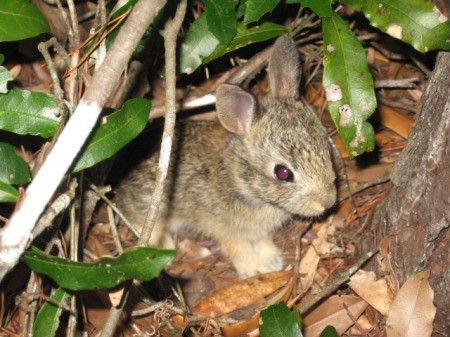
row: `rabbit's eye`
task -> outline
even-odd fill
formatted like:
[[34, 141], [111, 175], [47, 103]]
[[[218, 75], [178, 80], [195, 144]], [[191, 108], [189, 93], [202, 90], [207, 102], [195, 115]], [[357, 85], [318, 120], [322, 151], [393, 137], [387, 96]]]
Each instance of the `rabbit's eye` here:
[[275, 174], [278, 180], [284, 182], [292, 182], [294, 178], [293, 172], [289, 169], [282, 165], [276, 165], [274, 171]]

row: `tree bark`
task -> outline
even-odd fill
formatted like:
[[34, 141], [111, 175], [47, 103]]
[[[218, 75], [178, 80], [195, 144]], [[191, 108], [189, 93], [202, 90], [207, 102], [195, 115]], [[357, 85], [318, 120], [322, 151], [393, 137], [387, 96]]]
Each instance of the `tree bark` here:
[[449, 254], [450, 234], [449, 230], [450, 216], [450, 152], [449, 148], [450, 132], [450, 53], [441, 52], [438, 56], [435, 68], [422, 98], [422, 107], [416, 117], [414, 127], [406, 146], [400, 155], [391, 174], [392, 187], [375, 211], [369, 236], [363, 241], [360, 247], [362, 252], [378, 247], [384, 261], [376, 267], [381, 274], [381, 265], [389, 267], [382, 272], [387, 273], [397, 288], [402, 285], [409, 276], [425, 269], [431, 269], [429, 282], [434, 291], [434, 303], [437, 309], [434, 325], [434, 336], [448, 336], [450, 329], [450, 281]]

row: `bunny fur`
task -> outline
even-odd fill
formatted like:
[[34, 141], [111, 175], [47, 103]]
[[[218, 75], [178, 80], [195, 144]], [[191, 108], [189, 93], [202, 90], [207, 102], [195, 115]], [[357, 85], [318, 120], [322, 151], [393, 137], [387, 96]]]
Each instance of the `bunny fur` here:
[[[272, 95], [258, 98], [237, 86], [223, 83], [216, 92], [216, 104], [219, 121], [184, 121], [178, 122], [170, 166], [159, 215], [150, 241], [152, 245], [174, 246], [169, 233], [184, 225], [204, 233], [218, 241], [222, 252], [230, 259], [240, 276], [245, 277], [282, 269], [283, 263], [280, 252], [272, 240], [272, 233], [295, 215], [310, 217], [321, 215], [324, 211], [334, 205], [336, 198], [335, 177], [326, 134], [316, 115], [299, 100], [300, 58], [294, 41], [286, 35], [277, 39], [269, 63], [269, 81]], [[116, 190], [116, 200], [120, 208], [132, 223], [139, 227], [144, 223], [154, 186], [159, 151], [156, 151], [135, 168]], [[275, 172], [278, 164], [292, 171], [292, 181], [281, 181]]]

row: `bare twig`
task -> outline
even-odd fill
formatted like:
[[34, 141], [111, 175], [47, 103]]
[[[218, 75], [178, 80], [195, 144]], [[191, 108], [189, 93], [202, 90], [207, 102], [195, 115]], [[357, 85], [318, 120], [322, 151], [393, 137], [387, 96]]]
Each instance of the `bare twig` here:
[[413, 61], [422, 72], [427, 76], [431, 76], [432, 71], [416, 57], [412, 56], [411, 58]]
[[[48, 48], [54, 47], [56, 51], [56, 46], [59, 44], [56, 38], [52, 37], [51, 39], [45, 42], [38, 43], [38, 49], [44, 57], [53, 83], [55, 98], [58, 107], [57, 116], [64, 114], [67, 110], [64, 103], [64, 93], [61, 86], [57, 72], [54, 66], [53, 60], [48, 51]], [[63, 50], [63, 48], [58, 48], [59, 51]]]
[[[70, 17], [68, 19], [60, 3], [59, 6], [61, 11], [66, 19], [66, 23], [68, 27], [68, 33], [69, 38], [70, 46], [73, 51], [71, 59], [71, 67], [78, 64], [79, 56], [79, 50], [77, 49], [80, 44], [80, 36], [78, 26], [78, 19], [76, 9], [73, 0], [68, 0], [67, 3], [69, 10]], [[78, 102], [78, 96], [77, 94], [79, 86], [78, 81], [78, 70], [69, 75], [68, 84], [66, 92], [68, 100], [74, 108]]]
[[412, 112], [416, 114], [420, 111], [420, 108], [416, 107], [416, 106], [413, 101], [404, 98], [400, 98], [396, 100], [388, 99], [386, 99], [382, 97], [378, 97], [379, 102], [385, 105], [393, 108], [397, 108]]
[[239, 85], [246, 79], [250, 77], [255, 76], [268, 62], [268, 60], [272, 52], [273, 46], [270, 46], [254, 56], [244, 65], [237, 70], [227, 81], [227, 83]]
[[299, 312], [303, 315], [307, 312], [319, 302], [324, 298], [328, 296], [334, 292], [343, 284], [349, 280], [351, 276], [357, 272], [371, 257], [377, 253], [376, 251], [367, 253], [359, 260], [357, 262], [354, 266], [350, 268], [334, 281], [334, 282], [330, 284], [316, 295], [314, 299], [299, 308]]
[[[97, 19], [99, 23], [102, 27], [106, 27], [107, 22], [106, 13], [106, 7], [105, 0], [99, 0], [98, 2], [97, 15]], [[98, 50], [98, 54], [97, 61], [95, 65], [95, 70], [99, 69], [99, 68], [103, 62], [106, 56], [106, 43], [104, 38], [100, 43], [97, 49]]]
[[43, 216], [42, 216], [32, 232], [32, 238], [39, 236], [45, 229], [51, 226], [53, 221], [57, 215], [59, 215], [62, 211], [68, 207], [70, 203], [73, 199], [75, 195], [75, 190], [77, 186], [77, 182], [75, 178], [71, 183], [68, 190], [57, 198], [47, 210]]
[[[163, 186], [167, 173], [173, 136], [176, 110], [175, 94], [176, 88], [176, 40], [178, 32], [184, 19], [187, 4], [187, 0], [182, 0], [178, 5], [174, 19], [167, 22], [163, 33], [165, 42], [166, 64], [166, 116], [158, 170], [155, 189], [152, 196], [152, 200], [138, 244], [146, 244], [149, 240], [156, 219], [163, 190]], [[129, 296], [131, 283], [127, 282], [124, 287], [124, 290], [121, 302], [117, 307], [112, 307], [100, 337], [108, 337], [113, 335], [121, 314]]]
[[391, 60], [398, 61], [404, 60], [408, 60], [409, 58], [409, 56], [407, 55], [393, 52], [385, 47], [385, 46], [375, 41], [371, 41], [371, 45], [376, 49], [383, 55], [387, 58]]
[[120, 218], [125, 225], [131, 230], [136, 237], [140, 237], [140, 233], [135, 228], [128, 220], [123, 214], [105, 194], [98, 188], [93, 184], [89, 184], [90, 188], [113, 210]]
[[341, 202], [348, 198], [350, 198], [354, 195], [374, 186], [382, 184], [388, 182], [390, 179], [390, 175], [387, 175], [361, 185], [354, 189], [355, 190], [350, 191], [350, 189], [347, 190], [347, 195], [343, 196], [339, 198], [339, 202]]
[[418, 77], [413, 77], [411, 78], [400, 79], [392, 80], [379, 80], [375, 81], [375, 85], [374, 83], [376, 89], [383, 88], [414, 88], [416, 87], [416, 83], [420, 81]]
[[107, 208], [109, 223], [109, 224], [111, 231], [112, 236], [116, 246], [117, 251], [120, 253], [124, 252], [123, 251], [123, 249], [117, 229], [116, 224], [116, 222], [114, 218], [114, 214], [112, 209], [109, 205]]
[[152, 194], [151, 203], [146, 217], [144, 226], [139, 240], [139, 244], [147, 244], [150, 238], [154, 225], [156, 221], [160, 203], [163, 194], [164, 184], [166, 178], [170, 160], [170, 155], [173, 141], [176, 116], [176, 46], [177, 36], [185, 15], [186, 7], [186, 0], [179, 3], [174, 19], [166, 23], [163, 33], [165, 48], [166, 87], [166, 111], [164, 129], [161, 146], [160, 156], [154, 190]]

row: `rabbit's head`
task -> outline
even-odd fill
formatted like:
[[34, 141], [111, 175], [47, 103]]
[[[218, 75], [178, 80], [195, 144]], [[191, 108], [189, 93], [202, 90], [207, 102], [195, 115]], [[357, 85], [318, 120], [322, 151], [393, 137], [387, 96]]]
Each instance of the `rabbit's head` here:
[[269, 63], [269, 82], [271, 90], [271, 96], [256, 99], [253, 95], [234, 85], [223, 84], [218, 88], [216, 104], [219, 118], [226, 129], [235, 134], [230, 142], [235, 156], [231, 170], [235, 181], [236, 192], [254, 203], [255, 207], [270, 204], [282, 209], [291, 214], [297, 214], [305, 216], [317, 216], [335, 204], [336, 198], [335, 173], [333, 167], [326, 132], [315, 114], [298, 99], [301, 73], [300, 58], [294, 41], [285, 35], [276, 41]]

